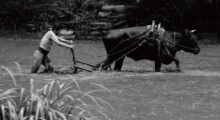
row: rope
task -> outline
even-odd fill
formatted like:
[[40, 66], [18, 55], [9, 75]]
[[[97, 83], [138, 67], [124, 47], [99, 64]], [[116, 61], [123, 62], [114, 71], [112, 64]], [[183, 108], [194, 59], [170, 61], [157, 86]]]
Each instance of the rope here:
[[141, 41], [143, 42], [137, 45], [139, 46], [136, 47], [130, 51], [129, 51], [125, 54], [120, 57], [114, 61], [112, 62], [108, 65], [101, 69], [101, 70], [105, 69], [110, 66], [115, 62], [116, 62], [127, 55], [134, 51], [141, 46], [142, 46], [145, 41]]
[[191, 48], [181, 45], [179, 45], [174, 42], [167, 39], [164, 39], [165, 41], [177, 46], [188, 49], [195, 50], [195, 51], [199, 49], [195, 49]]
[[119, 51], [117, 51], [108, 55], [109, 56], [111, 56], [119, 53], [122, 52], [127, 49], [141, 41], [143, 40], [141, 39], [139, 40], [125, 48]]
[[[148, 31], [145, 31], [133, 37], [125, 39], [126, 40], [123, 40], [112, 49], [110, 50], [110, 56], [113, 55], [117, 54], [125, 50], [134, 45], [140, 41], [142, 40], [139, 40], [136, 42], [121, 50], [114, 53], [111, 53], [112, 52], [116, 49], [117, 49], [117, 47], [121, 45], [123, 42], [128, 41], [135, 38], [140, 36], [146, 33]], [[99, 57], [103, 57], [106, 55], [101, 55], [97, 56], [89, 54], [83, 52], [79, 52], [79, 51], [76, 53], [80, 53], [85, 55], [95, 57], [93, 56], [97, 57], [101, 58]], [[86, 47], [91, 47], [89, 46], [81, 45], [77, 45], [77, 46]]]
[[[76, 46], [89, 48], [94, 48], [94, 46], [90, 46], [79, 44], [75, 44]], [[100, 47], [98, 47], [97, 45], [96, 48], [105, 48], [103, 47], [98, 46]]]
[[117, 43], [119, 44], [117, 45], [112, 49], [109, 51], [111, 52], [115, 50], [116, 48], [117, 50], [117, 47], [121, 45], [123, 42], [128, 41], [135, 38], [145, 34], [147, 31], [145, 31], [133, 37], [129, 38], [126, 39], [121, 41], [122, 42]]
[[[122, 58], [129, 54], [138, 48], [143, 45], [144, 42], [146, 42], [146, 41], [142, 41], [142, 43], [138, 44], [138, 46], [133, 49], [120, 57], [114, 61], [112, 62], [108, 65], [103, 68], [102, 69], [102, 70], [110, 66], [115, 62], [116, 62]], [[170, 43], [176, 45], [174, 46], [178, 46], [184, 48], [194, 50], [198, 50], [196, 49], [190, 48], [185, 46], [176, 44], [176, 43], [171, 41], [167, 39], [163, 39], [166, 41]], [[134, 45], [140, 41], [143, 39], [141, 39], [139, 40], [131, 45], [130, 45], [127, 47], [121, 50], [116, 52], [109, 55], [108, 56], [114, 55], [123, 51]], [[124, 40], [123, 41], [119, 43], [120, 44], [113, 48], [115, 49], [123, 42], [127, 40], [133, 39], [134, 38], [146, 32], [146, 31], [134, 37]], [[176, 42], [175, 36], [174, 39]]]

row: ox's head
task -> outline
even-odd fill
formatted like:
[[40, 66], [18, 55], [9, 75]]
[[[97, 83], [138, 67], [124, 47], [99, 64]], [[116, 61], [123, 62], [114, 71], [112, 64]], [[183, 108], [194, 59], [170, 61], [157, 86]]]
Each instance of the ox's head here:
[[198, 54], [200, 51], [199, 45], [198, 45], [196, 36], [194, 34], [195, 30], [187, 30], [187, 29], [182, 33], [182, 37], [180, 41], [179, 42], [179, 47], [183, 50], [187, 52], [194, 53], [194, 54]]

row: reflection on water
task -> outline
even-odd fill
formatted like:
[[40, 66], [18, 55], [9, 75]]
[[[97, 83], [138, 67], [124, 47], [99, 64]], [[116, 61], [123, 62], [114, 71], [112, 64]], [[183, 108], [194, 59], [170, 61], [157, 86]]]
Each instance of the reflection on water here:
[[[17, 66], [13, 63], [15, 62], [19, 63], [22, 68], [29, 69], [31, 66], [33, 59], [33, 54], [35, 50], [36, 50], [38, 46], [40, 41], [36, 39], [1, 39], [0, 37], [0, 65], [2, 66], [11, 67], [15, 67]], [[76, 50], [75, 51], [76, 59], [82, 61], [87, 62], [91, 64], [95, 64], [104, 59], [105, 59], [105, 51], [103, 47], [103, 45], [101, 41], [75, 41]], [[53, 45], [51, 52], [49, 54], [50, 59], [51, 57], [52, 63], [53, 65], [58, 68], [63, 67], [68, 67], [73, 65], [72, 61], [72, 57], [70, 53], [69, 49], [57, 46], [58, 45]]]

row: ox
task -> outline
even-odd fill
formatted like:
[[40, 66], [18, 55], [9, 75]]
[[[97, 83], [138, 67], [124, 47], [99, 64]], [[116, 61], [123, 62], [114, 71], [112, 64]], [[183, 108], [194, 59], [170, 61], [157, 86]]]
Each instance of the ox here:
[[107, 58], [102, 66], [102, 70], [106, 70], [113, 63], [115, 63], [114, 70], [119, 71], [121, 70], [125, 56], [131, 58], [136, 61], [144, 59], [155, 61], [155, 71], [158, 72], [161, 70], [161, 64], [165, 64], [167, 65], [174, 61], [178, 70], [180, 70], [179, 65], [179, 61], [177, 57], [176, 58], [176, 53], [181, 50], [185, 51], [186, 52], [197, 54], [201, 51], [196, 41], [196, 37], [193, 33], [193, 31], [185, 30], [181, 32], [177, 32], [165, 31], [165, 29], [161, 28], [162, 34], [160, 31], [159, 34], [160, 34], [158, 38], [160, 42], [153, 42], [156, 41], [152, 39], [148, 39], [149, 35], [149, 32], [150, 28], [148, 24], [148, 27], [144, 26], [127, 28], [121, 29], [110, 30], [107, 34], [103, 39], [103, 41], [107, 54]]

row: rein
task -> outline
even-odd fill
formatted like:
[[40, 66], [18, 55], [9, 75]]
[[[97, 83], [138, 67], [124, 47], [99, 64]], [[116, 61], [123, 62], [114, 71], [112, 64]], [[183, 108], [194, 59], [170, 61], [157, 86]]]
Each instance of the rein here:
[[141, 41], [144, 41], [141, 39], [133, 43], [127, 47], [123, 49], [109, 54], [108, 56], [111, 56], [122, 52], [130, 48], [136, 44], [137, 44]]
[[123, 42], [128, 41], [140, 36], [144, 35], [147, 31], [147, 30], [137, 35], [130, 38], [128, 38], [124, 40], [123, 40], [117, 44], [114, 48], [109, 51], [111, 53], [112, 52], [120, 46]]
[[109, 67], [110, 66], [115, 62], [119, 60], [129, 54], [137, 49], [143, 45], [146, 41], [142, 41], [142, 42], [137, 45], [139, 46], [137, 46], [131, 50], [119, 57], [114, 61], [109, 64], [100, 70], [104, 70], [104, 69]]
[[176, 39], [176, 32], [174, 32], [174, 42], [167, 39], [164, 39], [165, 41], [174, 45], [175, 46], [173, 47], [178, 46], [182, 48], [189, 49], [190, 50], [197, 51], [197, 49], [195, 49], [182, 45], [177, 44]]

